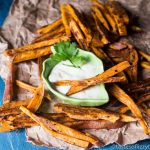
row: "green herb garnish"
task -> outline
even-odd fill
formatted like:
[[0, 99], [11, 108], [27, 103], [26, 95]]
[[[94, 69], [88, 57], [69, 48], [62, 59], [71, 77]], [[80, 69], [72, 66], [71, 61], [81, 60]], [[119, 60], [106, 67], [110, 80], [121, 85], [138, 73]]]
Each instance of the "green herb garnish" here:
[[80, 67], [88, 61], [88, 58], [83, 56], [78, 55], [79, 51], [77, 47], [77, 44], [74, 42], [72, 42], [72, 43], [68, 41], [66, 42], [63, 41], [59, 43], [55, 45], [54, 44], [54, 49], [55, 51], [51, 57], [52, 60], [55, 61], [59, 61], [57, 62], [68, 60], [72, 63], [73, 67]]

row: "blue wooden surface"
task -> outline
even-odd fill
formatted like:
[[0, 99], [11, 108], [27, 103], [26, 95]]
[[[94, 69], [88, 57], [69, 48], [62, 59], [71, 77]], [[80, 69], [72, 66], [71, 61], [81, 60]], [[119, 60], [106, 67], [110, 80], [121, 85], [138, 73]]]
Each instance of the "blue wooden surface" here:
[[[0, 133], [0, 150], [35, 150], [50, 150], [49, 148], [43, 147], [35, 146], [27, 142], [26, 143], [25, 132], [22, 128], [22, 130], [15, 131], [7, 133]], [[133, 145], [121, 146], [115, 145], [117, 144], [112, 144], [108, 146], [102, 148], [94, 149], [92, 150], [122, 150], [126, 149], [135, 150], [149, 150], [150, 148], [150, 140], [145, 140], [140, 142], [139, 142]], [[0, 26], [1, 26], [8, 13], [10, 6], [12, 2], [12, 0], [0, 0]], [[0, 77], [0, 100], [3, 100], [2, 99], [4, 88], [4, 83], [2, 79]], [[2, 101], [0, 101], [1, 104]], [[53, 150], [52, 148], [51, 150]]]

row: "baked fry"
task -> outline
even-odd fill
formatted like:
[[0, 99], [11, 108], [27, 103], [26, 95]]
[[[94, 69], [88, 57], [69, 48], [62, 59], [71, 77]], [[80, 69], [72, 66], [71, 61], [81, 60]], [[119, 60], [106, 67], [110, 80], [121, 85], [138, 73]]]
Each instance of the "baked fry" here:
[[144, 57], [147, 61], [150, 61], [150, 55], [140, 50], [138, 51], [140, 55]]
[[75, 129], [114, 129], [123, 127], [126, 123], [119, 121], [119, 120], [114, 123], [111, 122], [106, 120], [91, 120], [85, 121], [80, 120], [72, 122], [67, 122], [64, 124]]
[[44, 85], [42, 82], [36, 90], [36, 92], [35, 92], [33, 97], [27, 107], [27, 108], [33, 112], [36, 112], [40, 106], [42, 102], [44, 95]]
[[19, 63], [25, 61], [30, 60], [41, 57], [51, 54], [51, 50], [49, 46], [48, 47], [40, 48], [35, 50], [31, 50], [23, 52], [21, 52], [17, 53], [14, 59], [13, 63]]
[[[136, 104], [139, 106], [144, 102], [149, 101], [150, 99], [150, 92], [148, 93], [147, 93], [143, 95], [137, 100]], [[121, 113], [125, 113], [129, 110], [130, 110], [128, 107], [124, 106], [120, 108], [119, 111]]]
[[109, 42], [108, 38], [108, 34], [106, 30], [98, 19], [95, 13], [92, 13], [93, 18], [94, 18], [97, 29], [101, 36], [101, 40], [103, 43], [104, 44], [108, 44]]
[[149, 129], [147, 124], [145, 120], [142, 115], [142, 114], [137, 106], [131, 97], [124, 92], [120, 87], [114, 84], [110, 86], [109, 91], [115, 98], [124, 104], [128, 107], [129, 107], [129, 108], [135, 117], [138, 118], [139, 123], [140, 123], [143, 128], [145, 133], [148, 134], [149, 134]]
[[91, 43], [91, 47], [103, 47], [104, 45], [101, 41], [99, 35], [99, 34], [94, 33]]
[[127, 71], [128, 74], [132, 82], [133, 81], [137, 81], [138, 67], [138, 55], [136, 50], [135, 49], [131, 49], [133, 50], [130, 50], [130, 54], [128, 59], [127, 57], [128, 61], [132, 64], [131, 66]]
[[37, 30], [37, 33], [42, 34], [47, 33], [51, 31], [52, 31], [57, 28], [61, 25], [62, 25], [62, 20], [60, 17], [59, 19], [50, 24], [40, 28]]
[[108, 65], [108, 64], [112, 63], [111, 59], [105, 54], [107, 53], [104, 53], [104, 52], [101, 48], [97, 48], [93, 46], [91, 46], [91, 49], [96, 56], [97, 56]]
[[40, 42], [27, 45], [19, 48], [7, 50], [3, 53], [6, 55], [11, 56], [17, 53], [23, 52], [26, 51], [39, 49], [50, 46], [57, 43], [61, 41], [65, 41], [69, 39], [69, 38], [65, 36], [61, 36], [63, 37], [55, 38], [51, 39]]
[[128, 48], [128, 47], [125, 43], [121, 42], [116, 42], [111, 44], [110, 43], [109, 47], [114, 50], [122, 50]]
[[81, 21], [76, 13], [74, 9], [70, 4], [66, 4], [66, 7], [68, 10], [73, 19], [75, 20], [81, 29], [84, 34], [84, 36], [85, 36], [87, 41], [87, 45], [89, 45], [91, 42], [92, 38], [90, 29], [86, 27], [85, 26]]
[[94, 6], [98, 7], [101, 11], [102, 13], [105, 17], [110, 25], [112, 29], [113, 34], [114, 33], [117, 33], [117, 27], [116, 23], [114, 19], [108, 11], [107, 9], [103, 4], [96, 0], [92, 0], [92, 2], [94, 5]]
[[115, 8], [122, 18], [125, 24], [128, 25], [130, 20], [129, 21], [129, 17], [126, 11], [119, 2], [115, 1], [111, 1], [111, 3]]
[[111, 59], [116, 63], [119, 63], [125, 60], [123, 60], [123, 59], [118, 57], [115, 57]]
[[86, 49], [87, 49], [87, 44], [83, 35], [79, 27], [75, 21], [73, 20], [71, 20], [69, 26], [70, 24], [70, 29], [77, 41], [81, 48]]
[[129, 84], [124, 87], [126, 89], [130, 92], [135, 91], [139, 89], [143, 88], [150, 85], [150, 78], [147, 78], [147, 79], [140, 81]]
[[113, 58], [116, 57], [118, 57], [122, 59], [130, 62], [131, 65], [132, 63], [131, 67], [130, 67], [126, 70], [128, 75], [129, 76], [131, 81], [133, 82], [137, 81], [137, 75], [138, 71], [137, 73], [138, 69], [137, 71], [138, 67], [138, 58], [139, 60], [137, 52], [135, 48], [129, 48], [130, 46], [132, 47], [132, 45], [129, 45], [129, 46], [127, 49], [117, 50], [108, 49], [108, 55]]
[[138, 119], [127, 115], [121, 114], [120, 115], [120, 119], [121, 117], [120, 121], [125, 122], [134, 122], [138, 120]]
[[21, 106], [27, 106], [29, 103], [31, 99], [27, 99], [25, 100], [15, 100], [11, 102], [3, 104], [0, 108], [0, 112], [1, 111], [9, 109], [18, 108]]
[[121, 13], [120, 15], [120, 11], [117, 9], [115, 4], [111, 1], [112, 2], [109, 2], [105, 5], [108, 10], [110, 14], [112, 14], [113, 17], [117, 25], [119, 34], [120, 36], [124, 36], [127, 35], [127, 31], [126, 27], [124, 23], [124, 19], [123, 18]]
[[78, 120], [97, 120], [102, 119], [107, 120], [113, 122], [117, 121], [120, 118], [118, 114], [117, 113], [109, 112], [106, 111], [102, 109], [92, 108], [87, 108], [76, 106], [65, 104], [59, 103], [54, 105], [54, 112], [60, 113], [64, 113], [68, 115], [71, 118]]
[[95, 13], [97, 17], [104, 26], [106, 29], [110, 31], [109, 24], [108, 26], [107, 19], [106, 21], [101, 11], [96, 7], [92, 7], [92, 9]]
[[42, 81], [42, 76], [41, 78], [42, 70], [42, 65], [43, 61], [42, 57], [39, 57], [37, 61], [38, 61], [38, 72], [39, 80]]
[[[118, 64], [107, 70], [101, 74], [100, 74], [95, 77], [79, 81], [77, 80], [72, 81], [72, 83], [75, 82], [74, 85], [76, 82], [76, 86], [72, 86], [68, 92], [67, 91], [67, 95], [71, 95], [78, 92], [83, 90], [90, 86], [95, 85], [95, 82], [99, 82], [104, 80], [115, 75], [119, 73], [125, 69], [127, 69], [130, 65], [127, 61], [123, 61], [125, 62], [122, 62]], [[84, 82], [84, 86], [83, 84]]]
[[19, 108], [13, 108], [11, 109], [7, 109], [0, 111], [0, 117], [3, 117], [9, 115], [15, 115], [20, 114], [21, 110], [20, 112]]
[[66, 33], [66, 34], [69, 38], [71, 35], [70, 27], [69, 26], [69, 17], [66, 9], [66, 5], [64, 4], [62, 4], [60, 8], [61, 11], [62, 21], [64, 25]]
[[142, 61], [140, 64], [142, 68], [144, 68], [150, 70], [150, 63], [145, 61]]
[[150, 86], [145, 86], [147, 87], [143, 87], [138, 89], [134, 89], [131, 91], [129, 92], [132, 93], [137, 93], [138, 91], [138, 94], [145, 93], [150, 91]]
[[16, 85], [21, 88], [25, 89], [33, 93], [36, 92], [37, 87], [32, 86], [21, 81], [17, 80], [16, 81]]
[[[69, 140], [70, 136], [71, 137], [82, 141], [83, 140], [87, 142], [88, 143], [92, 143], [94, 145], [102, 145], [102, 143], [101, 143], [96, 139], [86, 135], [85, 134], [73, 129], [56, 122], [50, 120], [44, 119], [46, 118], [39, 117], [31, 112], [27, 109], [25, 107], [21, 106], [20, 108], [25, 114], [29, 116], [40, 125], [53, 136], [57, 134], [53, 134], [54, 130], [55, 131], [59, 133], [61, 133], [61, 135], [67, 135]], [[72, 145], [73, 143], [71, 141], [65, 141], [70, 143], [71, 142]], [[82, 144], [82, 146], [80, 145], [82, 148], [83, 146]], [[57, 135], [56, 138], [58, 138]], [[88, 147], [87, 145], [86, 147]]]
[[41, 35], [33, 40], [32, 43], [35, 43], [43, 41], [54, 37], [56, 38], [57, 37], [63, 36], [65, 33], [65, 29], [63, 25], [59, 26], [61, 27], [55, 29], [55, 30], [49, 32]]
[[[99, 82], [98, 81], [94, 84], [97, 85], [95, 84], [108, 83], [123, 82], [125, 81], [125, 77], [124, 76], [122, 77], [111, 77]], [[73, 82], [73, 80], [59, 80], [61, 81], [54, 82], [52, 83], [56, 86], [70, 86], [68, 85], [72, 86], [76, 86], [76, 84], [77, 83]], [[85, 85], [83, 84], [88, 85], [85, 83], [81, 84], [83, 83], [80, 84]]]

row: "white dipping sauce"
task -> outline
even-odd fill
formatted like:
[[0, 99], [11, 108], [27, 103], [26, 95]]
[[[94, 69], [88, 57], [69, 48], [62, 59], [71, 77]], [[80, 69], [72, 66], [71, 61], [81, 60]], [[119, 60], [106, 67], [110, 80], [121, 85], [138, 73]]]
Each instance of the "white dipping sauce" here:
[[[49, 76], [49, 81], [51, 82], [55, 82], [61, 80], [78, 80], [85, 79], [93, 77], [97, 75], [96, 67], [91, 63], [89, 62], [81, 66], [81, 68], [77, 68], [69, 66], [66, 65], [72, 65], [70, 61], [68, 60], [65, 61], [62, 61], [55, 66], [51, 72]], [[98, 85], [86, 89], [82, 91], [72, 95], [70, 97], [82, 99], [99, 99], [100, 95], [101, 95], [100, 91], [100, 87]], [[71, 86], [56, 86], [56, 90], [63, 94], [65, 94], [69, 91], [70, 87]]]

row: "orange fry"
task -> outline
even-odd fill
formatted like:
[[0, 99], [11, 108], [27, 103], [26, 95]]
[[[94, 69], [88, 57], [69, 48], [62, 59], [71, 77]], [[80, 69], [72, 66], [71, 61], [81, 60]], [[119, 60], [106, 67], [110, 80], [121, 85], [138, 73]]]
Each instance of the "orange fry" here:
[[15, 55], [15, 59], [14, 57], [13, 63], [18, 63], [29, 60], [33, 60], [33, 59], [49, 55], [51, 54], [51, 50], [49, 46], [47, 47], [41, 48], [33, 50], [26, 51], [17, 53]]
[[91, 33], [90, 29], [85, 26], [81, 21], [75, 11], [73, 7], [69, 4], [66, 5], [69, 12], [72, 17], [77, 23], [81, 29], [84, 34], [84, 36], [85, 36], [87, 41], [87, 45], [89, 45], [92, 39]]
[[112, 112], [107, 111], [103, 109], [101, 109], [86, 107], [87, 108], [83, 107], [76, 106], [60, 103], [58, 103], [54, 105], [54, 112], [60, 113], [64, 113], [68, 115], [71, 118], [79, 120], [97, 120], [102, 119], [107, 120], [113, 122], [115, 122], [120, 119], [120, 118], [119, 114]]
[[[91, 143], [94, 145], [99, 144], [97, 143], [102, 144], [96, 139], [86, 135], [83, 133], [68, 127], [54, 121], [49, 120], [42, 117], [40, 117], [34, 114], [24, 107], [23, 106], [19, 108], [25, 113], [25, 114], [29, 116], [40, 125], [53, 136], [57, 137], [55, 138], [60, 138], [56, 136], [55, 136], [54, 132], [58, 134], [61, 133], [61, 135], [65, 135], [68, 136], [68, 139], [73, 138], [77, 139], [82, 141], [83, 140], [87, 142], [88, 143], [86, 144]], [[75, 141], [74, 139], [72, 142], [70, 141], [65, 141], [71, 143], [76, 142]], [[80, 145], [82, 148], [83, 146], [82, 144], [82, 146]], [[77, 145], [75, 143], [73, 144]], [[63, 138], [62, 140], [64, 140]]]
[[[101, 74], [100, 74], [95, 77], [79, 81], [77, 80], [71, 81], [75, 83], [74, 84], [76, 83], [76, 86], [72, 86], [68, 92], [67, 95], [71, 95], [78, 92], [83, 90], [93, 85], [93, 83], [94, 85], [96, 81], [100, 81], [99, 82], [104, 80], [117, 74], [128, 68], [130, 65], [127, 61], [123, 61], [125, 62], [122, 62], [116, 65], [111, 68], [110, 68]], [[81, 84], [85, 83], [84, 84], [84, 85]]]
[[[136, 103], [138, 106], [142, 104], [143, 102], [150, 101], [150, 93], [145, 93], [147, 94], [142, 95], [138, 100]], [[121, 107], [119, 110], [120, 113], [125, 113], [129, 110], [130, 110], [128, 107], [124, 106], [125, 107]]]
[[65, 41], [69, 39], [69, 38], [65, 36], [61, 36], [63, 37], [55, 38], [51, 39], [36, 43], [31, 44], [18, 48], [7, 50], [3, 53], [6, 55], [12, 56], [12, 55], [17, 53], [18, 51], [18, 53], [31, 50], [35, 50], [39, 48], [43, 48], [49, 46], [50, 46], [57, 43], [61, 41]]
[[37, 30], [37, 33], [41, 34], [46, 33], [52, 31], [56, 28], [60, 26], [61, 24], [62, 26], [62, 20], [60, 17], [59, 19], [50, 24], [40, 28]]
[[[120, 82], [124, 82], [125, 81], [125, 77], [112, 77], [108, 78], [102, 81], [97, 81], [96, 80], [95, 85], [103, 83], [111, 83]], [[77, 83], [73, 82], [73, 80], [59, 80], [61, 81], [54, 82], [52, 83], [56, 86], [70, 86], [68, 85], [72, 86], [76, 86], [76, 84]], [[80, 84], [85, 85], [83, 84], [88, 85], [85, 83], [81, 84], [83, 83]]]
[[64, 4], [62, 4], [60, 8], [62, 17], [62, 21], [65, 27], [66, 34], [69, 38], [71, 35], [71, 33], [69, 25], [69, 18], [68, 13], [66, 9], [66, 5]]
[[32, 86], [21, 81], [17, 80], [16, 81], [16, 85], [21, 88], [25, 89], [33, 93], [36, 91], [37, 87]]
[[136, 117], [143, 128], [146, 134], [149, 134], [149, 129], [148, 125], [142, 115], [142, 114], [137, 106], [131, 97], [124, 92], [120, 87], [114, 84], [110, 86], [109, 91], [113, 96], [117, 98], [117, 100], [118, 100], [127, 106], [128, 106], [131, 111], [135, 117]]
[[0, 112], [1, 111], [8, 109], [19, 108], [21, 106], [27, 106], [29, 103], [31, 99], [27, 99], [25, 100], [15, 100], [11, 102], [3, 104], [0, 108]]
[[44, 95], [44, 85], [42, 82], [36, 90], [36, 92], [35, 92], [33, 97], [27, 107], [27, 108], [33, 112], [36, 112], [40, 106], [42, 102]]

